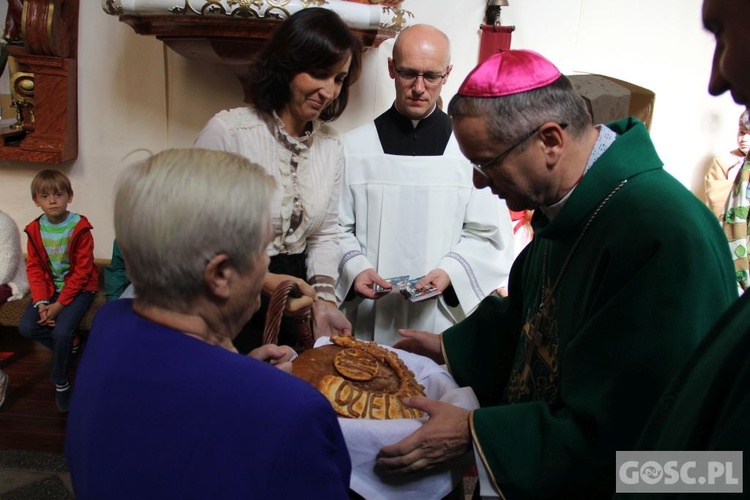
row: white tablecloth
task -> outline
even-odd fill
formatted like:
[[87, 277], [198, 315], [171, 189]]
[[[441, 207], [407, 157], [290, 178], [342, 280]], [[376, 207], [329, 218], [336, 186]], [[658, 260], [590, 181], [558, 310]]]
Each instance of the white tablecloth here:
[[[381, 447], [395, 443], [416, 431], [429, 417], [418, 419], [375, 420], [339, 418], [352, 463], [351, 489], [368, 500], [439, 499], [448, 494], [460, 481], [473, 459], [472, 452], [466, 453], [462, 458], [424, 472], [405, 475], [391, 475], [379, 473], [375, 470], [376, 458]], [[427, 397], [456, 405], [469, 410], [480, 407], [475, 395], [471, 388], [459, 388], [446, 369], [425, 357], [394, 349], [405, 363], [415, 374], [417, 381], [424, 386]], [[331, 343], [326, 336], [316, 342], [315, 347]]]

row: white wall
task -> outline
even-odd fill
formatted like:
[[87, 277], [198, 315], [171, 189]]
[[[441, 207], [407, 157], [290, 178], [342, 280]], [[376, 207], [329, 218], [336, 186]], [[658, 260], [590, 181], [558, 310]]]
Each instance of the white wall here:
[[[510, 0], [511, 5], [503, 9], [503, 25], [516, 25], [511, 47], [533, 49], [552, 59], [564, 73], [587, 72], [606, 74], [651, 89], [657, 94], [651, 134], [668, 171], [699, 195], [702, 190], [702, 176], [709, 158], [735, 146], [736, 121], [742, 109], [727, 96], [712, 99], [706, 91], [714, 40], [703, 30], [700, 19], [701, 0], [527, 0]], [[243, 91], [232, 72], [220, 66], [186, 60], [154, 38], [135, 34], [130, 27], [103, 12], [96, 0], [81, 1], [79, 25], [79, 159], [56, 167], [70, 175], [76, 195], [70, 209], [88, 216], [93, 221], [97, 257], [109, 258], [114, 234], [112, 224], [112, 191], [118, 173], [127, 165], [143, 156], [139, 149], [155, 152], [171, 147], [189, 147], [207, 119], [220, 109], [241, 105]], [[454, 68], [442, 94], [447, 103], [477, 59], [479, 39], [478, 29], [484, 14], [486, 0], [405, 0], [404, 7], [414, 14], [413, 22], [432, 23], [445, 31], [452, 40]], [[354, 90], [348, 110], [335, 124], [342, 133], [374, 117], [389, 106], [394, 95], [385, 62], [393, 46], [390, 40], [365, 54], [365, 68]], [[28, 185], [36, 172], [48, 165], [0, 160], [0, 209], [10, 214], [21, 227], [40, 214], [30, 198]], [[0, 4], [0, 19], [4, 19], [5, 1]]]

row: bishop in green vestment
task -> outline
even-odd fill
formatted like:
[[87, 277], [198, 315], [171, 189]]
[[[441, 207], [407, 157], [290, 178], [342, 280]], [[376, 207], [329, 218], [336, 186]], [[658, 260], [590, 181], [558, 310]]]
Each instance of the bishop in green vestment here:
[[427, 410], [432, 417], [416, 434], [381, 450], [380, 466], [393, 472], [412, 472], [433, 465], [444, 458], [458, 455], [464, 445], [472, 447], [494, 493], [505, 498], [606, 498], [614, 492], [616, 450], [634, 450], [639, 436], [659, 398], [712, 325], [737, 297], [732, 262], [727, 243], [712, 213], [663, 168], [644, 125], [634, 118], [594, 127], [582, 101], [568, 81], [550, 62], [532, 51], [509, 50], [490, 57], [468, 76], [448, 108], [462, 152], [475, 164], [474, 183], [505, 199], [511, 210], [534, 209], [535, 240], [519, 255], [511, 270], [508, 298], [488, 297], [473, 314], [438, 337], [422, 332], [406, 331], [400, 347], [429, 354], [445, 362], [459, 385], [473, 388], [482, 406], [468, 415], [429, 400], [413, 398], [408, 402]]

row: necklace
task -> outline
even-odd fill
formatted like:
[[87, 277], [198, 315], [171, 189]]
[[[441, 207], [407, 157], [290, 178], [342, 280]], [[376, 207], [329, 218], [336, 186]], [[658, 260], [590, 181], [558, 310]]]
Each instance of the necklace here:
[[537, 318], [538, 316], [545, 317], [549, 317], [549, 311], [547, 310], [551, 304], [552, 296], [563, 276], [571, 259], [577, 248], [590, 226], [601, 210], [615, 194], [618, 191], [627, 183], [627, 179], [624, 179], [601, 201], [587, 221], [578, 237], [572, 246], [564, 261], [561, 269], [554, 283], [550, 287], [550, 282], [547, 276], [547, 269], [549, 257], [549, 240], [545, 240], [544, 254], [542, 268], [541, 286], [542, 292], [538, 311], [532, 319], [532, 324], [539, 324], [541, 318]]

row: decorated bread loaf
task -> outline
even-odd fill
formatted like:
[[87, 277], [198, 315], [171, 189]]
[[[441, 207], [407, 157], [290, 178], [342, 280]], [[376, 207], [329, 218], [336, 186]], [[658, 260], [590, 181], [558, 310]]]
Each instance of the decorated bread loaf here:
[[423, 412], [403, 405], [402, 398], [418, 395], [424, 395], [424, 388], [416, 382], [414, 374], [393, 351], [384, 348], [372, 342], [364, 342], [348, 336], [334, 336], [330, 338], [333, 344], [305, 351], [293, 362], [293, 374], [309, 382], [316, 387], [325, 395], [339, 415], [351, 418], [384, 419], [405, 418], [417, 418], [423, 416]]

